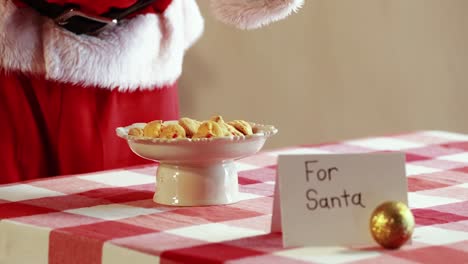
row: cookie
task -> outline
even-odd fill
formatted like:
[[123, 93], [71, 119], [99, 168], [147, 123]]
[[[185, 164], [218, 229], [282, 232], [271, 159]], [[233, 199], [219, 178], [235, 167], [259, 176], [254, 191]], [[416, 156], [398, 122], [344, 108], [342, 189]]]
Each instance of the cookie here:
[[219, 115], [214, 115], [216, 116], [213, 116], [209, 119], [212, 121], [214, 121], [218, 123], [225, 123], [223, 117]]
[[220, 137], [224, 136], [226, 132], [221, 127], [217, 122], [210, 120], [208, 121], [204, 121], [200, 126], [193, 138], [205, 138]]
[[133, 136], [140, 137], [144, 136], [144, 132], [143, 129], [134, 127], [129, 130], [128, 135]]
[[233, 126], [227, 123], [226, 122], [226, 127], [230, 134], [230, 135], [235, 136], [244, 136], [244, 134], [239, 131]]
[[230, 133], [228, 126], [227, 128], [227, 123], [225, 123], [224, 119], [219, 115], [215, 115], [210, 118], [210, 120], [215, 122], [219, 125], [223, 132], [223, 136], [231, 136], [231, 131]]
[[186, 132], [184, 128], [181, 125], [177, 124], [170, 124], [166, 126], [164, 126], [162, 127], [160, 135], [160, 138], [172, 139], [179, 138], [186, 138]]
[[235, 121], [228, 122], [228, 124], [233, 126], [236, 130], [240, 131], [243, 135], [252, 135], [253, 133], [252, 126], [247, 122], [243, 120], [233, 120]]
[[179, 119], [178, 123], [185, 129], [186, 135], [188, 138], [192, 138], [196, 133], [198, 130], [200, 126], [201, 122], [190, 118], [185, 117]]
[[157, 138], [160, 137], [161, 127], [162, 129], [162, 124], [163, 124], [161, 120], [154, 120], [156, 121], [152, 121], [145, 125], [145, 126], [143, 129], [144, 136], [147, 137]]

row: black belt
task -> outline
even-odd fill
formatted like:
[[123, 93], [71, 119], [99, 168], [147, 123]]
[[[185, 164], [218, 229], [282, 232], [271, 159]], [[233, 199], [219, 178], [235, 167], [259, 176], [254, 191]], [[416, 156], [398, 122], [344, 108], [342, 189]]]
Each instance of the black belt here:
[[77, 34], [95, 34], [107, 27], [117, 25], [120, 20], [152, 4], [156, 0], [139, 0], [133, 5], [124, 9], [120, 9], [114, 8], [102, 15], [93, 15], [80, 11], [79, 7], [74, 5], [69, 5], [63, 6], [55, 4], [49, 3], [43, 0], [22, 0], [21, 2], [25, 3], [42, 15], [53, 19], [57, 24], [66, 29]]

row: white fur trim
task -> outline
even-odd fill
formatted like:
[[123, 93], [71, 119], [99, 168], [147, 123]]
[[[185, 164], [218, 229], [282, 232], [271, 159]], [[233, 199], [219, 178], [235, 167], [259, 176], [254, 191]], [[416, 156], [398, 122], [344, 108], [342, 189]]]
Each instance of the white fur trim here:
[[34, 74], [43, 74], [47, 79], [87, 86], [97, 86], [103, 88], [123, 90], [150, 89], [163, 86], [175, 82], [182, 72], [182, 62], [185, 51], [200, 37], [203, 30], [203, 19], [196, 4], [195, 0], [174, 0], [163, 15], [150, 14], [138, 16], [130, 20], [124, 21], [122, 25], [101, 33], [99, 36], [76, 35], [56, 26], [51, 20], [40, 17], [28, 9], [18, 9], [8, 0], [0, 0], [0, 59], [0, 67], [9, 70], [17, 70]]
[[216, 18], [223, 22], [237, 27], [243, 29], [255, 29], [260, 27], [285, 18], [293, 12], [296, 12], [303, 4], [305, 0], [212, 0], [211, 3], [214, 14]]

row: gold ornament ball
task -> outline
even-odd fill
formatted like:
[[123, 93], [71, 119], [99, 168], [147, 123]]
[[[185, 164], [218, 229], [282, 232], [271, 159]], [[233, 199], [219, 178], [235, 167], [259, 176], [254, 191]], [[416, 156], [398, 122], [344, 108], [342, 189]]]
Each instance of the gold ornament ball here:
[[370, 229], [373, 237], [376, 242], [383, 247], [389, 249], [397, 249], [407, 242], [411, 238], [415, 224], [414, 217], [410, 209], [402, 202], [389, 201], [378, 206], [372, 213], [370, 221]]

